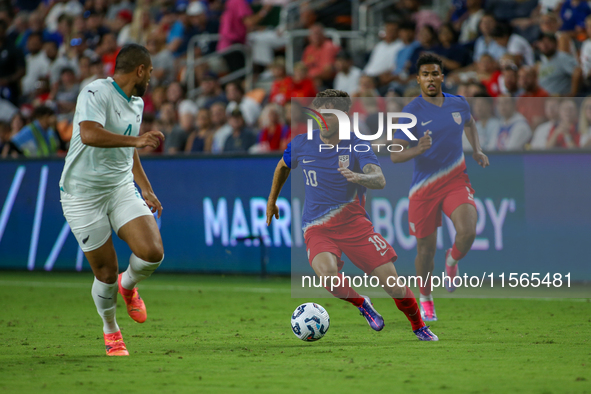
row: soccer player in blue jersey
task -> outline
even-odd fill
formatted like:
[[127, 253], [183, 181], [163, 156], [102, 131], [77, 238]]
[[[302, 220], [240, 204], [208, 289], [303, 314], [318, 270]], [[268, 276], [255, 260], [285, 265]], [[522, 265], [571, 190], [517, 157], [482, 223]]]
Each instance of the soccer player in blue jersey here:
[[[411, 113], [417, 117], [417, 125], [409, 129], [418, 141], [412, 141], [403, 131], [397, 130], [391, 143], [401, 145], [406, 148], [401, 152], [391, 153], [391, 160], [395, 163], [405, 162], [413, 158], [415, 166], [409, 196], [409, 220], [410, 234], [417, 237], [417, 256], [415, 261], [416, 273], [424, 279], [420, 291], [421, 313], [425, 321], [437, 321], [431, 290], [431, 277], [434, 267], [434, 258], [437, 240], [437, 229], [442, 223], [442, 212], [452, 219], [456, 232], [455, 241], [452, 247], [446, 251], [446, 272], [451, 279], [458, 275], [458, 261], [464, 257], [471, 248], [476, 233], [477, 213], [472, 188], [467, 173], [462, 147], [462, 134], [464, 130], [473, 150], [473, 157], [483, 168], [489, 165], [488, 157], [482, 152], [474, 120], [471, 115], [469, 105], [464, 97], [442, 93], [441, 85], [444, 79], [441, 59], [431, 54], [422, 54], [417, 62], [417, 81], [420, 86], [422, 94], [407, 105], [402, 112]], [[446, 289], [451, 292], [455, 290], [453, 281], [445, 281]]]
[[[368, 144], [351, 134], [351, 140], [343, 141], [339, 140], [339, 121], [334, 114], [324, 114], [327, 127], [313, 131], [310, 141], [307, 134], [297, 135], [288, 146], [276, 168], [267, 208], [267, 222], [269, 226], [273, 217], [279, 218], [279, 211], [276, 202], [281, 189], [287, 180], [291, 170], [300, 167], [306, 180], [305, 189], [306, 196], [302, 224], [309, 261], [316, 274], [327, 283], [341, 283], [338, 288], [326, 287], [335, 297], [343, 299], [357, 306], [373, 330], [380, 331], [384, 326], [384, 320], [373, 306], [369, 297], [358, 294], [339, 272], [343, 268], [342, 253], [346, 254], [354, 264], [368, 274], [379, 278], [380, 284], [394, 300], [397, 306], [407, 317], [415, 334], [420, 340], [433, 341], [439, 340], [423, 322], [415, 297], [410, 288], [396, 286], [397, 273], [393, 263], [397, 257], [395, 251], [380, 234], [376, 233], [364, 207], [366, 189], [382, 189], [386, 184], [377, 158]], [[330, 89], [319, 93], [311, 105], [318, 109], [336, 109], [348, 114], [352, 101], [346, 92]], [[357, 145], [357, 149], [346, 148]]]

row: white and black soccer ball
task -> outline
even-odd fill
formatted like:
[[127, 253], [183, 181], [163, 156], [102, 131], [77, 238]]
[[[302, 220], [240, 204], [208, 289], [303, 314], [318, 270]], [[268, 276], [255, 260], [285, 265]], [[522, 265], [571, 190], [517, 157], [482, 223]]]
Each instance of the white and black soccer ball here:
[[304, 341], [315, 341], [320, 339], [325, 335], [329, 328], [330, 324], [330, 320], [329, 315], [325, 309], [320, 305], [315, 303], [306, 303], [297, 307], [291, 318], [291, 325], [293, 333], [300, 339]]

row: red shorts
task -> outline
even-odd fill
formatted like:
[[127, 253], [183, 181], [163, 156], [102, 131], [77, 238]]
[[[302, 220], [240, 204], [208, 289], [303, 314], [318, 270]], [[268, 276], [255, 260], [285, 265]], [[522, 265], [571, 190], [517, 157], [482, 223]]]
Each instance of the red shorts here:
[[470, 204], [476, 208], [474, 200], [474, 193], [467, 175], [464, 174], [438, 191], [432, 199], [424, 199], [410, 198], [408, 214], [410, 234], [416, 236], [416, 238], [424, 238], [436, 231], [438, 227], [442, 225], [442, 211], [450, 218], [453, 211], [459, 206], [463, 204]]
[[311, 265], [316, 255], [323, 252], [329, 252], [337, 256], [339, 272], [345, 264], [341, 258], [343, 252], [351, 260], [353, 264], [368, 274], [381, 265], [396, 261], [397, 255], [392, 246], [385, 240], [381, 234], [375, 232], [373, 225], [367, 217], [358, 215], [353, 221], [343, 225], [332, 226], [320, 225], [311, 227], [307, 229], [304, 236], [307, 248], [308, 259]]

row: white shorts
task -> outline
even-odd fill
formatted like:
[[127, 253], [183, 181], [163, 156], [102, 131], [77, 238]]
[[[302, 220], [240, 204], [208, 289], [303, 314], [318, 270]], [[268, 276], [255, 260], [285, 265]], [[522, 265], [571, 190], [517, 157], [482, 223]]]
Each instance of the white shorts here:
[[127, 183], [107, 194], [94, 197], [81, 197], [73, 196], [60, 190], [61, 202], [64, 215], [80, 247], [85, 253], [97, 249], [106, 243], [111, 235], [111, 228], [117, 233], [121, 227], [135, 218], [146, 215], [153, 215], [133, 183]]

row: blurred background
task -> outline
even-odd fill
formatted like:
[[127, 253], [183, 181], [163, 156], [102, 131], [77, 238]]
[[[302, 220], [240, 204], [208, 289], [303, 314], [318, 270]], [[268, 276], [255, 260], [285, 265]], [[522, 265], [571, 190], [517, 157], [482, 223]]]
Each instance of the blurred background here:
[[[162, 270], [255, 273], [265, 263], [269, 272], [286, 274], [290, 272], [291, 244], [301, 242], [298, 231], [292, 232], [291, 213], [301, 214], [302, 198], [292, 195], [289, 183], [282, 193], [282, 221], [267, 229], [262, 223], [274, 166], [290, 139], [306, 129], [292, 126], [293, 98], [309, 97], [326, 88], [342, 89], [365, 103], [356, 108], [368, 130], [373, 130], [378, 112], [387, 110], [389, 102], [400, 103], [418, 95], [415, 62], [422, 52], [432, 52], [443, 58], [446, 78], [443, 91], [470, 97], [484, 149], [490, 154], [492, 166], [484, 171], [469, 163], [469, 170], [481, 205], [476, 260], [486, 264], [555, 264], [557, 260], [577, 261], [581, 279], [590, 277], [584, 245], [591, 235], [590, 191], [591, 137], [591, 62], [591, 6], [584, 0], [211, 0], [93, 0], [77, 1], [1, 0], [0, 5], [0, 158], [0, 267], [18, 269], [89, 269], [61, 214], [57, 184], [70, 139], [77, 95], [89, 82], [112, 75], [118, 50], [128, 42], [144, 44], [152, 55], [154, 70], [145, 101], [142, 132], [158, 129], [167, 136], [160, 148], [141, 150], [144, 166], [165, 209], [161, 223], [168, 263]], [[407, 234], [405, 202], [413, 164], [393, 166], [382, 156], [389, 182], [388, 190], [369, 195], [368, 212], [377, 219], [412, 273], [414, 241]], [[442, 233], [439, 249], [446, 248], [451, 239]], [[124, 245], [117, 244], [123, 262], [128, 258]], [[503, 233], [500, 217], [510, 230]]]

